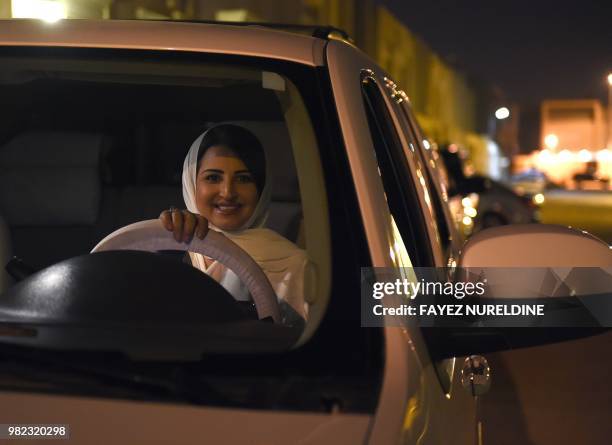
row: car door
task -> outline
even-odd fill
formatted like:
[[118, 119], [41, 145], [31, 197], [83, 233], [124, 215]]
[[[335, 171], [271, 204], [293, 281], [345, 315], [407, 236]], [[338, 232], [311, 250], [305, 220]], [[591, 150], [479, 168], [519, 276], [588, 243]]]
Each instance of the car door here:
[[[427, 201], [431, 199], [424, 187], [426, 181], [423, 170], [417, 173], [419, 157], [406, 155], [405, 145], [409, 147], [409, 134], [405, 133], [390, 99], [384, 91], [385, 74], [370, 60], [352, 47], [340, 42], [332, 41], [327, 45], [327, 60], [341, 127], [358, 198], [372, 260], [372, 267], [395, 268], [398, 278], [402, 273], [401, 266], [430, 267], [445, 265], [442, 252], [433, 248], [436, 233]], [[447, 363], [449, 380], [445, 385], [437, 366], [430, 359], [428, 348], [418, 327], [407, 324], [401, 327], [385, 327], [385, 370], [381, 397], [372, 430], [371, 443], [476, 443], [476, 405], [474, 400], [457, 385], [458, 374], [454, 360]]]

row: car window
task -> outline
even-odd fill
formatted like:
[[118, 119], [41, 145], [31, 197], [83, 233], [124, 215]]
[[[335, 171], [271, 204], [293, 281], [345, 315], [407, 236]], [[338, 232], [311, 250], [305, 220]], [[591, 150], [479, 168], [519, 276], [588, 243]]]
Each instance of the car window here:
[[[53, 373], [41, 379], [46, 391], [82, 394], [100, 393], [104, 384], [72, 363], [86, 363], [100, 375], [115, 375], [117, 384], [112, 396], [160, 399], [158, 390], [165, 387], [163, 400], [180, 400], [186, 389], [175, 391], [177, 371], [189, 381], [190, 403], [246, 407], [324, 411], [334, 403], [324, 400], [325, 382], [334, 381], [333, 394], [341, 399], [347, 411], [368, 412], [376, 407], [380, 370], [380, 331], [359, 329], [359, 305], [346, 304], [351, 295], [359, 295], [359, 264], [368, 264], [363, 229], [350, 214], [356, 205], [340, 186], [344, 170], [335, 164], [343, 144], [333, 120], [333, 107], [325, 72], [291, 63], [245, 57], [163, 52], [50, 48], [4, 48], [0, 53], [0, 211], [3, 250], [23, 260], [3, 294], [18, 302], [19, 279], [32, 279], [31, 273], [85, 255], [110, 232], [133, 222], [154, 218], [170, 206], [184, 207], [181, 183], [184, 157], [204, 131], [219, 124], [240, 126], [255, 134], [266, 150], [267, 171], [273, 184], [264, 227], [307, 253], [315, 279], [306, 293], [309, 317], [301, 336], [262, 322], [240, 341], [226, 344], [244, 350], [236, 356], [212, 349], [216, 357], [187, 367], [170, 361], [165, 365], [150, 365], [120, 351], [89, 351], [90, 343], [57, 354], [61, 359]], [[110, 296], [116, 284], [126, 288], [120, 299], [147, 298], [170, 302], [168, 314], [157, 314], [162, 321], [190, 308], [179, 309], [185, 289], [177, 282], [177, 292], [162, 296], [147, 283], [130, 281], [130, 270], [122, 270], [117, 283], [105, 282], [94, 290], [103, 298], [109, 293], [104, 315], [147, 320], [149, 305], [125, 315]], [[19, 352], [33, 359], [16, 367], [17, 375], [29, 375], [28, 362], [44, 364], [53, 357], [36, 348], [41, 336], [31, 336], [24, 341], [35, 349]], [[0, 387], [32, 389], [28, 377], [0, 379]], [[135, 384], [153, 372], [161, 386]], [[284, 264], [269, 257], [272, 273], [284, 274]], [[191, 335], [185, 341], [196, 348], [207, 339]], [[11, 356], [14, 346], [2, 342], [0, 356]], [[79, 342], [78, 335], [62, 337], [69, 343]], [[157, 350], [154, 342], [147, 346], [153, 359]], [[178, 324], [164, 332], [168, 333], [185, 328]], [[266, 340], [257, 347], [259, 329]], [[328, 195], [337, 204], [328, 207]], [[267, 351], [263, 360], [257, 351]], [[64, 348], [63, 340], [53, 346]], [[264, 248], [276, 249], [274, 242]]]
[[392, 123], [390, 115], [376, 81], [373, 77], [367, 75], [363, 78], [362, 90], [366, 111], [387, 200], [391, 213], [405, 244], [414, 267], [424, 267], [434, 265], [426, 228], [426, 223], [420, 210], [418, 196], [401, 154], [401, 147], [399, 137]]
[[[399, 105], [410, 124], [414, 132], [430, 178], [432, 188], [438, 189], [438, 196], [434, 197], [436, 212], [440, 221], [439, 226], [443, 237], [448, 235], [449, 241], [459, 236], [456, 230], [450, 227], [456, 227], [456, 222], [449, 208], [449, 191], [453, 185], [451, 176], [448, 172], [440, 155], [437, 145], [427, 139], [416, 118], [412, 110], [408, 101], [401, 101]], [[445, 217], [441, 217], [444, 213]]]
[[391, 100], [393, 108], [398, 119], [401, 131], [405, 138], [406, 144], [403, 148], [404, 154], [414, 161], [420, 186], [424, 189], [426, 207], [432, 221], [432, 227], [434, 232], [433, 241], [433, 246], [439, 253], [444, 260], [443, 265], [447, 265], [450, 256], [451, 236], [444, 211], [444, 204], [440, 198], [445, 196], [446, 191], [438, 186], [431, 168], [435, 168], [435, 162], [430, 152], [433, 148], [427, 140], [423, 140], [415, 131], [410, 118], [410, 112], [407, 95], [390, 79], [385, 77], [384, 82], [385, 90]]
[[[376, 81], [373, 77], [365, 76], [363, 83], [363, 89], [369, 126], [373, 137], [385, 190], [393, 216], [394, 226], [396, 220], [405, 223], [404, 227], [406, 239], [410, 239], [413, 245], [407, 247], [412, 259], [417, 257], [419, 261], [430, 261], [414, 267], [436, 267], [434, 256], [431, 251], [432, 243], [428, 242], [429, 235], [425, 227], [425, 221], [413, 183], [409, 179], [409, 170], [405, 153], [395, 127]], [[455, 358], [436, 361], [434, 367], [443, 391], [449, 394], [454, 373]], [[425, 174], [421, 173], [419, 177], [419, 183], [424, 189], [428, 185], [425, 181]], [[407, 203], [411, 204], [408, 218], [401, 214]], [[412, 145], [409, 149], [413, 154], [417, 149], [415, 139], [409, 139]], [[430, 195], [428, 203], [429, 212], [435, 212]], [[392, 208], [393, 203], [392, 199], [409, 201], [395, 202], [398, 207]], [[437, 189], [431, 188], [429, 193], [433, 195], [437, 194]], [[422, 162], [419, 161], [420, 171], [423, 172]], [[397, 192], [402, 190], [406, 192], [403, 196]], [[441, 247], [438, 240], [433, 246]], [[390, 156], [394, 151], [395, 159]], [[402, 233], [402, 225], [398, 230]], [[390, 178], [395, 178], [395, 182]]]
[[[285, 299], [307, 318], [310, 307], [325, 306], [330, 286], [330, 241], [326, 194], [317, 139], [300, 91], [289, 76], [271, 69], [212, 58], [207, 61], [193, 57], [147, 56], [140, 53], [65, 50], [5, 49], [0, 58], [1, 123], [0, 128], [0, 214], [9, 238], [3, 248], [11, 256], [17, 256], [29, 270], [40, 270], [66, 259], [87, 253], [103, 238], [116, 229], [141, 220], [157, 218], [161, 211], [170, 207], [185, 208], [182, 182], [184, 157], [196, 139], [209, 129], [221, 125], [232, 125], [250, 132], [261, 144], [265, 153], [265, 173], [269, 202], [257, 224], [246, 228], [264, 228], [275, 234], [268, 245], [255, 246], [254, 259], [273, 257], [268, 278], [274, 286], [275, 274], [279, 275], [278, 299]], [[275, 272], [283, 267], [301, 271], [299, 261], [309, 261], [301, 279], [292, 281]], [[276, 243], [285, 247], [292, 243], [292, 252], [304, 252], [303, 257], [293, 258], [282, 252], [268, 255]], [[254, 243], [240, 244], [248, 234], [232, 239], [248, 251]], [[315, 319], [321, 319], [315, 308]]]

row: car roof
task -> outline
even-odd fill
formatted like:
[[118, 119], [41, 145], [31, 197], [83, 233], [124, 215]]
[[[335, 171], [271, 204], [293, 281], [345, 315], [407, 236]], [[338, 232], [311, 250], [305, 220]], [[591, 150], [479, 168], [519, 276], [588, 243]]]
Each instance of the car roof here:
[[113, 48], [178, 51], [187, 51], [242, 55], [291, 61], [313, 66], [322, 66], [324, 62], [323, 52], [325, 41], [320, 38], [257, 26], [238, 26], [223, 24], [159, 21], [115, 20], [62, 20], [52, 23], [28, 19], [0, 20], [0, 46], [39, 46], [62, 47]]

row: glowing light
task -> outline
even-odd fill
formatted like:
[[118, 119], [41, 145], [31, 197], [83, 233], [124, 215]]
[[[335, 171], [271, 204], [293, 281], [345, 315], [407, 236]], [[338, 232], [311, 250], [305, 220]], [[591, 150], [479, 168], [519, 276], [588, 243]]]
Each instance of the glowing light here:
[[478, 194], [472, 193], [465, 197], [460, 201], [463, 207], [463, 214], [467, 215], [471, 217], [475, 217], [477, 213], [475, 208], [478, 206], [479, 198]]
[[472, 225], [473, 221], [471, 217], [470, 216], [466, 216], [464, 217], [463, 217], [462, 221], [464, 225], [468, 226]]
[[12, 16], [15, 18], [31, 18], [40, 19], [50, 23], [56, 22], [59, 20], [67, 17], [67, 11], [66, 6], [63, 2], [51, 0], [12, 0]]
[[468, 207], [464, 209], [464, 213], [468, 216], [472, 218], [475, 218], [477, 215], [477, 210], [472, 207]]
[[536, 204], [540, 205], [544, 203], [545, 199], [544, 195], [540, 193], [539, 193], [535, 195], [534, 194], [533, 200]]
[[549, 134], [544, 138], [544, 142], [547, 148], [551, 149], [555, 149], [558, 146], [559, 140], [558, 136], [555, 134]]
[[543, 164], [547, 164], [553, 162], [555, 157], [554, 156], [550, 150], [546, 149], [543, 149], [538, 155], [538, 161]]
[[609, 73], [607, 77], [608, 84], [612, 86], [612, 73]]
[[428, 140], [426, 139], [423, 140], [423, 145], [425, 149], [429, 150], [431, 146]]
[[559, 154], [559, 160], [563, 162], [568, 162], [572, 161], [572, 153], [567, 149], [563, 149]]
[[601, 162], [603, 162], [612, 161], [612, 152], [608, 149], [603, 149], [598, 151], [596, 155], [596, 159]]
[[586, 149], [582, 149], [578, 154], [578, 157], [579, 161], [584, 162], [589, 162], [593, 160], [593, 156], [591, 152], [590, 151]]
[[495, 116], [498, 120], [502, 120], [507, 118], [510, 116], [510, 112], [508, 108], [504, 107], [501, 107], [495, 111]]
[[215, 20], [222, 21], [239, 22], [243, 22], [248, 20], [248, 9], [222, 9], [216, 11], [215, 16]]

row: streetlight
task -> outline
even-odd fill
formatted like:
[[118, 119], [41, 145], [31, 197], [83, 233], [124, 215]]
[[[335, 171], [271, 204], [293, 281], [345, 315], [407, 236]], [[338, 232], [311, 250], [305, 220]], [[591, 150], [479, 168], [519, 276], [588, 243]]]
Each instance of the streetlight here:
[[507, 118], [510, 116], [510, 112], [508, 108], [506, 107], [499, 107], [495, 112], [495, 116], [498, 120], [502, 120]]
[[12, 0], [11, 5], [12, 17], [17, 18], [34, 18], [43, 20], [49, 23], [54, 23], [61, 19], [66, 18], [67, 14], [66, 6], [63, 1], [49, 0]]
[[547, 148], [553, 150], [558, 146], [559, 140], [558, 136], [552, 133], [545, 136], [544, 143]]

